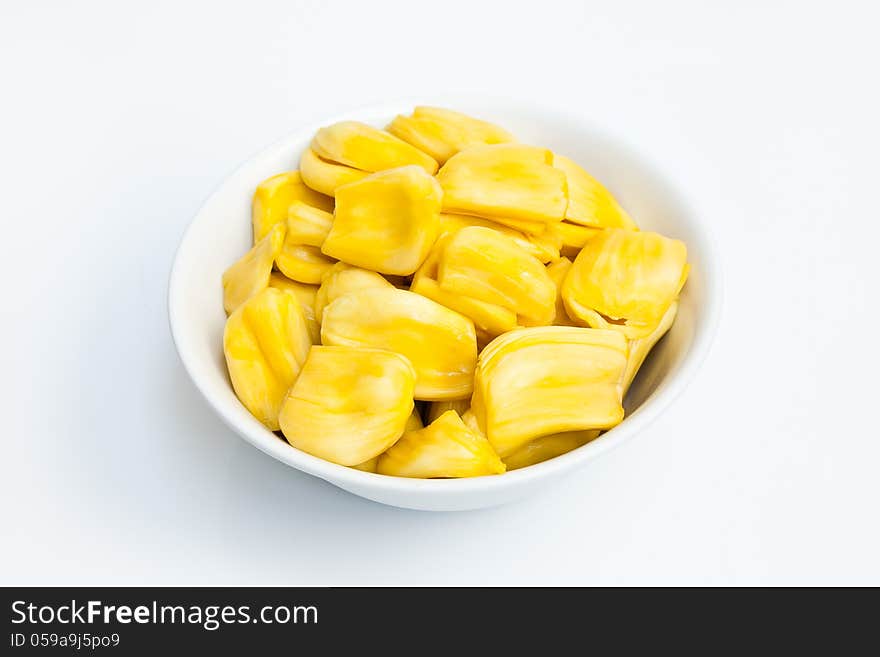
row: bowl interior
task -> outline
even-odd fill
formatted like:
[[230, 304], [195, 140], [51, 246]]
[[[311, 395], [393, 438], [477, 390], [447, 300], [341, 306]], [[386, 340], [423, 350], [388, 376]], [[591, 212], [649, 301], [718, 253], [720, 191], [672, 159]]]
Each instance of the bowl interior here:
[[[181, 242], [171, 279], [169, 309], [174, 340], [184, 364], [200, 391], [228, 424], [257, 447], [283, 461], [372, 499], [417, 508], [436, 508], [436, 496], [455, 489], [469, 501], [449, 505], [484, 506], [472, 496], [491, 487], [510, 487], [560, 469], [568, 468], [635, 432], [653, 405], [658, 413], [661, 397], [671, 398], [685, 368], [694, 368], [706, 350], [717, 309], [717, 277], [705, 230], [659, 174], [623, 143], [573, 117], [548, 110], [520, 109], [471, 102], [446, 104], [505, 126], [523, 142], [545, 146], [574, 159], [608, 187], [642, 227], [684, 240], [688, 246], [691, 269], [674, 326], [646, 360], [626, 400], [627, 416], [623, 423], [594, 442], [559, 458], [498, 477], [483, 477], [470, 480], [407, 480], [370, 474], [326, 462], [296, 450], [259, 424], [236, 399], [229, 382], [222, 351], [222, 334], [225, 321], [220, 280], [224, 270], [251, 247], [250, 204], [256, 185], [271, 174], [298, 168], [299, 157], [317, 128], [337, 120], [354, 118], [383, 128], [395, 113], [408, 112], [415, 103], [354, 112], [311, 125], [269, 147], [232, 174], [208, 200], [190, 226]], [[487, 493], [488, 504], [504, 500], [494, 497]], [[399, 500], [401, 494], [411, 495], [410, 502]]]

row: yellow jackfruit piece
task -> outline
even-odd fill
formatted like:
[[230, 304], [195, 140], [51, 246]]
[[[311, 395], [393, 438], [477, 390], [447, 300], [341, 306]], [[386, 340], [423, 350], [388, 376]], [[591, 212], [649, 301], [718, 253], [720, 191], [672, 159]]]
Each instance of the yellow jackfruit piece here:
[[[423, 428], [423, 424], [419, 415], [415, 408], [407, 420], [404, 432], [415, 431]], [[377, 467], [380, 456], [376, 456], [358, 465], [351, 466], [352, 468], [368, 472], [376, 473]]]
[[450, 233], [439, 238], [428, 257], [413, 277], [410, 290], [435, 301], [469, 318], [473, 321], [478, 333], [482, 332], [493, 337], [516, 327], [516, 313], [509, 309], [464, 295], [452, 293], [442, 289], [436, 281], [439, 261], [443, 249], [451, 237]]
[[592, 327], [613, 329], [622, 332], [629, 340], [644, 337], [653, 331], [679, 293], [685, 282], [688, 271], [686, 246], [683, 242], [650, 232], [618, 229], [606, 229], [589, 240], [578, 255], [563, 285], [563, 298], [569, 317]]
[[295, 201], [289, 206], [287, 222], [287, 240], [294, 244], [298, 244], [321, 247], [333, 224], [333, 214], [299, 201]]
[[479, 425], [498, 454], [505, 458], [527, 443], [539, 437], [562, 432], [611, 428], [623, 419], [621, 382], [626, 363], [626, 342], [620, 332], [561, 326], [515, 329], [495, 339], [481, 351], [476, 371], [471, 409]]
[[375, 272], [352, 266], [345, 263], [338, 262], [325, 274], [315, 300], [315, 308], [316, 318], [320, 324], [323, 320], [323, 313], [326, 306], [345, 294], [374, 287], [393, 288], [392, 284], [383, 277]]
[[297, 377], [312, 345], [303, 312], [295, 295], [273, 288], [267, 288], [249, 299], [235, 310], [226, 322], [224, 333], [224, 353], [233, 389], [244, 406], [271, 431], [279, 429], [278, 415], [285, 396]]
[[566, 257], [575, 258], [588, 240], [599, 233], [601, 229], [578, 225], [568, 221], [564, 221], [554, 225], [554, 229], [559, 235], [561, 239], [560, 253]]
[[493, 337], [516, 327], [517, 318], [514, 312], [506, 308], [463, 295], [452, 293], [441, 288], [436, 280], [425, 277], [413, 281], [409, 290], [428, 298], [442, 305], [471, 319], [478, 330]]
[[679, 304], [676, 299], [669, 307], [660, 322], [649, 335], [628, 342], [627, 366], [623, 378], [623, 395], [625, 396], [637, 373], [650, 351], [671, 327], [676, 316]]
[[442, 164], [458, 152], [467, 148], [478, 145], [504, 143], [516, 141], [511, 134], [495, 125], [455, 111], [440, 108], [419, 106], [415, 108], [411, 116], [397, 116], [387, 128], [389, 132], [426, 153]]
[[385, 350], [356, 347], [322, 346], [317, 345], [312, 348], [296, 382], [285, 398], [279, 417], [282, 432], [291, 445], [306, 452], [341, 465], [351, 466], [362, 464], [383, 452], [401, 436], [414, 407], [413, 398], [415, 371], [407, 359], [399, 354]]
[[434, 421], [447, 411], [451, 410], [456, 412], [461, 417], [470, 407], [470, 399], [463, 399], [461, 400], [452, 400], [431, 402], [428, 408], [427, 419], [429, 423]]
[[562, 297], [562, 287], [564, 280], [572, 266], [572, 262], [567, 257], [563, 257], [558, 260], [546, 266], [546, 270], [551, 279], [556, 287], [556, 313], [553, 325], [570, 326], [578, 325], [570, 319], [567, 314]]
[[294, 294], [299, 302], [304, 315], [311, 340], [314, 345], [320, 343], [320, 323], [316, 320], [315, 305], [315, 299], [318, 290], [317, 286], [300, 283], [292, 280], [277, 272], [272, 272], [268, 286]]
[[450, 213], [469, 214], [490, 218], [501, 223], [511, 220], [542, 223], [561, 221], [564, 217], [568, 202], [566, 177], [564, 172], [553, 167], [553, 154], [549, 150], [516, 144], [500, 144], [472, 147], [451, 157], [436, 175], [443, 189], [443, 210]]
[[432, 176], [438, 170], [438, 164], [432, 157], [415, 147], [389, 133], [359, 122], [351, 121], [344, 121], [320, 129], [312, 140], [311, 148], [321, 158], [364, 171], [376, 172], [415, 164]]
[[555, 315], [556, 288], [541, 262], [527, 253], [511, 239], [492, 229], [475, 226], [461, 229], [452, 235], [440, 255], [437, 278], [439, 287], [451, 293], [464, 295], [507, 308], [517, 313], [523, 322], [543, 325], [552, 323]]
[[577, 448], [591, 441], [600, 435], [601, 431], [597, 430], [586, 430], [560, 433], [535, 439], [527, 443], [503, 459], [509, 471], [536, 464], [564, 454]]
[[326, 273], [332, 268], [337, 261], [324, 255], [318, 247], [300, 244], [285, 240], [281, 250], [276, 257], [275, 262], [278, 268], [286, 277], [299, 282], [310, 284], [319, 284]]
[[224, 308], [228, 314], [232, 312], [249, 298], [267, 287], [269, 283], [274, 261], [281, 249], [285, 238], [285, 224], [276, 224], [250, 251], [225, 271], [222, 277], [222, 281], [224, 296]]
[[376, 173], [360, 181], [337, 188], [335, 220], [322, 248], [323, 253], [348, 263], [386, 274], [411, 275], [425, 259], [437, 236], [442, 192], [435, 179], [416, 166], [408, 166]]
[[524, 250], [544, 263], [552, 261], [559, 258], [559, 246], [537, 235], [529, 235], [503, 224], [498, 223], [489, 219], [474, 216], [445, 213], [440, 213], [440, 219], [439, 238], [447, 234], [456, 232], [462, 228], [470, 226], [481, 226], [493, 229], [511, 238]]
[[301, 157], [300, 164], [300, 172], [303, 182], [310, 188], [330, 197], [335, 196], [336, 189], [343, 185], [358, 181], [369, 175], [369, 172], [363, 171], [322, 159], [310, 148], [307, 148]]
[[259, 242], [276, 224], [285, 224], [288, 216], [288, 208], [292, 202], [298, 200], [328, 212], [333, 212], [333, 199], [315, 191], [304, 183], [299, 171], [292, 171], [273, 176], [260, 183], [255, 192], [252, 203], [252, 218], [254, 238], [254, 243]]
[[456, 412], [449, 410], [421, 430], [407, 432], [379, 458], [377, 473], [386, 475], [421, 478], [454, 478], [501, 474], [506, 468], [485, 438], [468, 429]]
[[471, 320], [421, 295], [399, 289], [377, 287], [341, 296], [324, 308], [322, 326], [322, 344], [371, 347], [391, 350], [407, 356], [417, 372], [415, 398], [425, 400], [463, 399], [471, 395], [473, 384], [473, 376], [477, 352], [475, 329]]
[[613, 227], [637, 230], [637, 225], [606, 188], [582, 168], [570, 159], [555, 153], [554, 166], [564, 172], [567, 178], [569, 203], [565, 215], [566, 220], [576, 224], [601, 228], [609, 228]]

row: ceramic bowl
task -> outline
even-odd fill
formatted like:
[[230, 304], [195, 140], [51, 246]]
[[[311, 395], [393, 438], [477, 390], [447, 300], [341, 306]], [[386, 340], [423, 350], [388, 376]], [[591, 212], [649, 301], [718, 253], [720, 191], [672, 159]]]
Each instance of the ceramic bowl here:
[[626, 399], [627, 416], [621, 424], [585, 446], [549, 461], [497, 476], [443, 480], [424, 480], [383, 476], [340, 466], [299, 451], [260, 424], [236, 398], [228, 378], [222, 350], [222, 335], [225, 321], [220, 280], [224, 270], [251, 247], [250, 205], [255, 186], [272, 174], [297, 168], [300, 155], [318, 128], [340, 120], [355, 119], [383, 128], [396, 113], [408, 113], [417, 102], [357, 110], [303, 127], [252, 158], [226, 179], [201, 208], [186, 231], [177, 252], [170, 279], [169, 314], [174, 342], [187, 372], [210, 406], [230, 428], [258, 449], [292, 467], [325, 480], [352, 493], [388, 505], [421, 510], [461, 510], [492, 506], [518, 499], [585, 467], [601, 454], [628, 439], [648, 431], [648, 425], [672, 402], [693, 376], [708, 352], [720, 310], [722, 288], [718, 258], [708, 234], [706, 220], [691, 209], [676, 191], [673, 183], [625, 142], [571, 113], [554, 109], [505, 105], [500, 103], [447, 101], [441, 104], [493, 121], [515, 134], [521, 142], [548, 147], [575, 160], [608, 186], [641, 226], [683, 240], [688, 246], [691, 269], [674, 326], [655, 348], [641, 370]]

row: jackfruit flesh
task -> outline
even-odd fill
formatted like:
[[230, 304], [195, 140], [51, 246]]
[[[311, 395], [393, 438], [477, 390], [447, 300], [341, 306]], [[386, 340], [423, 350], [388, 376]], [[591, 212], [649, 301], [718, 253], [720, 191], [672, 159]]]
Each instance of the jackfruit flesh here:
[[345, 262], [382, 273], [397, 275], [410, 275], [422, 264], [437, 236], [442, 192], [435, 179], [415, 165], [380, 172], [337, 189], [335, 219], [322, 247], [323, 254]]
[[363, 171], [322, 159], [310, 148], [307, 148], [302, 155], [300, 162], [300, 172], [303, 183], [313, 190], [330, 197], [335, 196], [336, 189], [343, 185], [358, 181], [367, 176], [369, 172]]
[[474, 147], [457, 153], [446, 162], [436, 176], [444, 191], [443, 206], [445, 212], [483, 216], [501, 222], [508, 219], [539, 223], [557, 222], [564, 218], [568, 202], [567, 186], [565, 173], [553, 167], [553, 154], [550, 150], [515, 144], [500, 144]]
[[626, 341], [620, 332], [576, 327], [552, 326], [515, 330], [498, 337], [485, 347], [479, 358], [475, 378], [471, 408], [479, 425], [499, 455], [505, 458], [535, 438], [562, 432], [611, 428], [623, 419], [621, 382], [626, 364]]
[[643, 362], [656, 344], [670, 329], [675, 319], [679, 305], [677, 299], [669, 307], [660, 322], [649, 335], [628, 342], [627, 364], [623, 379], [623, 395], [625, 396]]
[[465, 316], [472, 320], [477, 330], [493, 337], [516, 327], [517, 317], [513, 310], [464, 295], [450, 292], [440, 287], [436, 280], [439, 262], [446, 244], [451, 240], [451, 235], [447, 234], [439, 238], [426, 260], [413, 277], [410, 290], [433, 300], [440, 304]]
[[287, 222], [287, 239], [290, 243], [321, 247], [333, 224], [333, 214], [299, 201], [295, 201], [289, 206]]
[[648, 336], [659, 323], [685, 283], [688, 271], [686, 247], [684, 243], [652, 232], [617, 229], [607, 229], [590, 239], [578, 255], [563, 285], [563, 299], [570, 317], [591, 327], [612, 329], [622, 332], [629, 340]]
[[394, 287], [384, 277], [372, 271], [352, 266], [345, 263], [339, 262], [334, 265], [325, 275], [317, 292], [314, 304], [315, 315], [319, 325], [323, 320], [324, 308], [338, 298], [347, 294], [361, 290], [378, 287], [389, 288]]
[[312, 140], [311, 148], [318, 156], [326, 160], [364, 171], [375, 172], [410, 165], [417, 165], [431, 176], [437, 171], [438, 165], [436, 161], [424, 152], [389, 133], [359, 122], [351, 121], [344, 121], [320, 129]]
[[513, 240], [491, 229], [476, 226], [462, 229], [453, 234], [444, 248], [439, 262], [437, 280], [440, 287], [451, 293], [465, 295], [515, 311], [526, 322], [537, 324], [550, 324], [554, 320], [556, 289], [541, 262], [521, 249]]
[[566, 174], [569, 200], [564, 219], [572, 223], [599, 228], [624, 228], [637, 231], [637, 225], [606, 188], [572, 160], [559, 154], [555, 154], [553, 164]]
[[550, 262], [559, 258], [561, 242], [557, 245], [541, 236], [529, 235], [503, 224], [498, 223], [489, 219], [474, 216], [440, 213], [439, 238], [447, 234], [456, 232], [462, 228], [470, 226], [481, 226], [495, 230], [509, 237], [528, 253], [544, 263]]
[[392, 350], [407, 357], [417, 372], [414, 398], [424, 400], [462, 399], [470, 396], [473, 388], [473, 375], [477, 353], [475, 329], [471, 320], [421, 295], [399, 289], [378, 287], [341, 296], [324, 308], [321, 334], [323, 344], [370, 347]]
[[337, 261], [324, 255], [318, 247], [300, 244], [285, 240], [281, 249], [275, 259], [275, 263], [278, 268], [286, 277], [299, 282], [310, 284], [319, 284], [326, 273], [332, 268]]
[[508, 471], [511, 471], [546, 461], [571, 451], [591, 441], [600, 435], [601, 431], [597, 430], [586, 430], [560, 433], [535, 439], [527, 443], [503, 459]]
[[275, 431], [279, 428], [278, 416], [285, 396], [297, 377], [312, 345], [303, 311], [295, 295], [273, 288], [267, 288], [240, 305], [227, 320], [224, 332], [224, 354], [233, 388], [244, 407], [270, 430]]
[[222, 279], [224, 298], [224, 308], [227, 314], [231, 313], [249, 298], [266, 288], [269, 284], [274, 261], [281, 249], [285, 238], [285, 224], [276, 224], [251, 250], [224, 272]]
[[501, 474], [507, 469], [485, 438], [467, 428], [457, 413], [451, 410], [444, 413], [423, 429], [407, 432], [378, 459], [377, 473], [395, 476], [425, 478], [454, 478]]
[[435, 280], [428, 278], [420, 278], [412, 283], [411, 290], [469, 318], [474, 322], [475, 328], [489, 335], [495, 336], [516, 327], [517, 318], [514, 312], [506, 308], [463, 295], [452, 293], [440, 287]]
[[285, 224], [288, 216], [288, 209], [291, 203], [298, 200], [327, 212], [333, 212], [333, 199], [315, 191], [304, 183], [299, 171], [293, 171], [272, 176], [258, 185], [252, 201], [252, 218], [254, 243], [259, 242], [276, 224]]
[[282, 433], [291, 445], [303, 451], [338, 464], [350, 466], [361, 464], [382, 453], [402, 435], [414, 407], [413, 398], [415, 371], [407, 359], [399, 354], [385, 350], [357, 347], [317, 346], [312, 348], [297, 380], [285, 398], [279, 418]]
[[492, 124], [455, 111], [440, 108], [420, 106], [414, 109], [411, 116], [398, 115], [387, 128], [389, 132], [431, 156], [441, 165], [458, 152], [467, 148], [478, 145], [505, 143], [515, 141], [512, 135], [501, 128]]
[[318, 287], [314, 285], [303, 284], [292, 280], [277, 272], [272, 272], [268, 286], [294, 294], [299, 302], [304, 315], [311, 340], [313, 344], [320, 344], [320, 323], [316, 318], [315, 303]]

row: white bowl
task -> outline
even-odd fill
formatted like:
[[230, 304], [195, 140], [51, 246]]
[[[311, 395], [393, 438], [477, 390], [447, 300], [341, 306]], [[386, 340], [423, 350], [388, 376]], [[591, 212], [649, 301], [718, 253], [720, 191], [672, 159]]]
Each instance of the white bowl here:
[[586, 464], [602, 453], [641, 432], [687, 385], [709, 349], [720, 310], [721, 283], [718, 257], [707, 234], [706, 220], [694, 214], [677, 196], [670, 183], [620, 141], [592, 127], [579, 118], [556, 110], [504, 106], [498, 103], [457, 102], [446, 105], [494, 121], [513, 132], [521, 142], [545, 146], [573, 158], [613, 191], [640, 225], [686, 241], [691, 268], [675, 324], [644, 365], [628, 395], [626, 420], [594, 441], [561, 457], [502, 475], [452, 480], [422, 480], [383, 476], [340, 466], [297, 450], [260, 424], [238, 401], [230, 385], [221, 348], [225, 315], [222, 304], [221, 273], [251, 247], [250, 204], [256, 184], [272, 174], [297, 168], [300, 155], [319, 127], [341, 120], [356, 119], [382, 127], [397, 113], [407, 113], [416, 103], [363, 109], [308, 125], [271, 146], [239, 168], [209, 198], [187, 229], [177, 252], [170, 279], [169, 310], [173, 338], [185, 368], [209, 404], [232, 429], [263, 452], [299, 470], [321, 478], [355, 494], [387, 505], [424, 510], [463, 510], [497, 505], [521, 498]]

